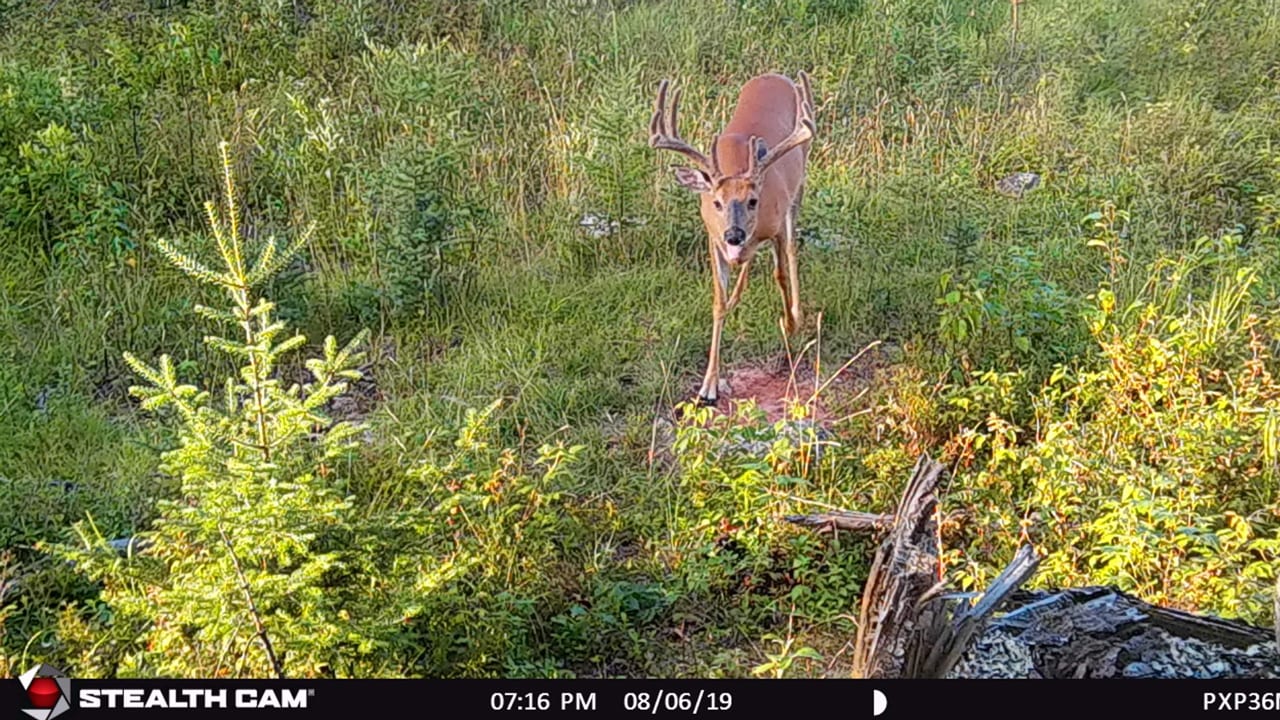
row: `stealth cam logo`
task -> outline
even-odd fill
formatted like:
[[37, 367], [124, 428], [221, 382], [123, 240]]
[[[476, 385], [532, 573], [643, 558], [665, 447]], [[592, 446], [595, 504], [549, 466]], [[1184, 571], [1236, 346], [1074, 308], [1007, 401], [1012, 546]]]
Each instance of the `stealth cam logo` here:
[[70, 710], [71, 681], [65, 674], [56, 668], [42, 663], [29, 670], [18, 678], [27, 695], [33, 708], [23, 708], [23, 712], [37, 720], [50, 720]]

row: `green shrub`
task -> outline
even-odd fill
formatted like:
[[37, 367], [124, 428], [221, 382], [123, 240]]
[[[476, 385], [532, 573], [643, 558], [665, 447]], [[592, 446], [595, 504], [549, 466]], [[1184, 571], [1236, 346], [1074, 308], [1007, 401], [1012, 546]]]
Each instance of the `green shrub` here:
[[1046, 557], [1035, 582], [1050, 586], [1112, 584], [1159, 603], [1264, 622], [1270, 618], [1272, 585], [1280, 542], [1280, 498], [1275, 489], [1280, 472], [1280, 385], [1274, 380], [1273, 331], [1259, 292], [1259, 275], [1233, 237], [1203, 242], [1192, 252], [1155, 262], [1140, 294], [1125, 302], [1103, 285], [1089, 313], [1096, 354], [1075, 366], [1060, 366], [1032, 398], [1033, 418], [1011, 418], [1017, 384], [998, 384], [992, 374], [975, 377], [969, 388], [951, 390], [946, 401], [971, 421], [953, 440], [951, 453], [964, 469], [946, 505], [964, 514], [955, 531], [962, 544], [951, 555], [955, 574], [966, 587], [985, 586], [1022, 541], [1034, 543]]
[[90, 524], [81, 530], [87, 549], [64, 551], [96, 579], [106, 581], [104, 599], [127, 621], [142, 627], [142, 648], [125, 661], [124, 674], [180, 675], [195, 672], [217, 676], [312, 675], [350, 650], [353, 634], [346, 621], [342, 595], [333, 590], [334, 581], [349, 572], [345, 546], [351, 533], [351, 504], [327, 464], [350, 448], [359, 426], [327, 419], [324, 407], [360, 375], [354, 369], [363, 335], [342, 349], [328, 337], [323, 356], [306, 362], [312, 381], [287, 386], [276, 371], [281, 360], [306, 342], [300, 334], [281, 339], [286, 326], [272, 319], [273, 304], [254, 292], [301, 249], [307, 233], [285, 248], [271, 242], [252, 248], [242, 235], [231, 161], [224, 143], [225, 215], [208, 203], [209, 223], [224, 269], [213, 270], [195, 255], [161, 241], [160, 248], [170, 261], [193, 278], [226, 292], [230, 307], [226, 310], [197, 306], [198, 314], [226, 325], [241, 337], [208, 336], [205, 344], [242, 362], [238, 377], [228, 377], [220, 397], [181, 382], [167, 354], [153, 367], [128, 354], [129, 365], [149, 383], [130, 389], [146, 410], [171, 412], [179, 424], [179, 446], [163, 454], [162, 470], [182, 482], [178, 498], [163, 501], [153, 530], [143, 535], [154, 547], [141, 556], [120, 560]]
[[689, 412], [677, 429], [674, 448], [681, 465], [680, 479], [682, 494], [673, 521], [681, 531], [673, 546], [680, 559], [677, 568], [687, 592], [694, 597], [734, 598], [774, 619], [785, 610], [818, 622], [830, 622], [846, 611], [855, 598], [852, 579], [865, 571], [865, 557], [837, 546], [825, 546], [807, 533], [791, 529], [782, 519], [785, 514], [814, 512], [805, 502], [828, 507], [859, 507], [851, 497], [852, 449], [822, 434], [811, 419], [811, 410], [796, 404], [789, 417], [770, 424], [750, 401], [740, 404], [731, 415], [718, 415], [705, 408]]
[[[0, 3], [0, 506], [0, 572], [22, 580], [0, 603], [0, 674], [45, 659], [81, 675], [271, 673], [222, 539], [206, 521], [237, 490], [309, 535], [244, 547], [274, 520], [229, 533], [233, 550], [259, 563], [247, 575], [290, 675], [741, 675], [839, 671], [870, 549], [867, 541], [791, 529], [779, 516], [829, 506], [876, 511], [892, 506], [918, 453], [941, 454], [956, 469], [943, 502], [953, 578], [985, 581], [1023, 538], [1048, 553], [1042, 583], [1116, 582], [1154, 598], [1266, 620], [1262, 589], [1274, 551], [1274, 346], [1280, 331], [1280, 178], [1276, 174], [1280, 8], [1274, 0], [1024, 1], [1015, 34], [1008, 3], [943, 0], [751, 0], [729, 3], [486, 0], [482, 3], [213, 2]], [[802, 69], [814, 77], [817, 128], [800, 222], [802, 301], [822, 332], [793, 339], [788, 350], [829, 368], [875, 338], [894, 351], [855, 364], [830, 398], [829, 438], [819, 441], [749, 413], [681, 425], [674, 452], [659, 418], [696, 386], [708, 336], [706, 238], [694, 204], [643, 138], [655, 86], [665, 76], [686, 88], [684, 133], [706, 144], [752, 73]], [[217, 151], [201, 138], [228, 137], [245, 197], [241, 235], [255, 253], [305, 218], [317, 229], [292, 262], [252, 291], [278, 302], [270, 318], [313, 338], [381, 330], [365, 376], [332, 403], [334, 416], [368, 424], [358, 448], [324, 460], [324, 421], [285, 442], [298, 462], [272, 471], [289, 492], [266, 493], [260, 463], [204, 484], [173, 463], [214, 465], [234, 453], [216, 444], [198, 458], [176, 405], [161, 424], [129, 402], [123, 349], [151, 359], [167, 351], [179, 379], [211, 390], [207, 410], [220, 409], [246, 358], [199, 342], [211, 325], [190, 310], [222, 292], [172, 271], [151, 240], [201, 234], [200, 199], [217, 193]], [[776, 292], [764, 263], [725, 328], [725, 371], [765, 363], [778, 351]], [[281, 392], [313, 380], [298, 354], [283, 354], [275, 375]], [[105, 552], [97, 539], [150, 534], [153, 545], [129, 559]], [[1040, 187], [1015, 199], [992, 187], [1015, 170], [1040, 174]], [[77, 543], [74, 520], [94, 550], [45, 555], [34, 544]], [[798, 658], [808, 647], [830, 655], [823, 667]], [[228, 652], [195, 654], [219, 636]], [[195, 490], [215, 500], [183, 509]]]
[[428, 454], [406, 474], [413, 499], [391, 513], [402, 532], [394, 541], [416, 543], [425, 556], [441, 558], [439, 569], [412, 584], [411, 603], [403, 618], [419, 637], [421, 652], [414, 660], [411, 672], [428, 676], [489, 675], [533, 662], [536, 646], [532, 633], [549, 605], [562, 601], [546, 573], [561, 562], [565, 538], [574, 536], [572, 520], [562, 516], [565, 510], [560, 487], [574, 466], [582, 446], [542, 445], [533, 459], [525, 459], [514, 449], [497, 444], [498, 434], [491, 418], [500, 405], [497, 401], [483, 410], [469, 409], [457, 433], [443, 433], [431, 443]]

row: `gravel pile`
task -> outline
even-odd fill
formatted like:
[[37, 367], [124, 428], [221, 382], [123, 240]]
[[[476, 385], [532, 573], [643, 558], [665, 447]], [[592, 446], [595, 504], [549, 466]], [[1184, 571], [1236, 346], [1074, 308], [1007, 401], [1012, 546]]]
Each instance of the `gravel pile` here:
[[948, 677], [959, 678], [1102, 678], [1112, 677], [1209, 679], [1218, 678], [1280, 678], [1280, 657], [1272, 631], [1241, 623], [1153, 606], [1109, 588], [1079, 588], [1064, 591], [1020, 593], [1014, 608], [992, 619], [985, 632], [973, 645]]

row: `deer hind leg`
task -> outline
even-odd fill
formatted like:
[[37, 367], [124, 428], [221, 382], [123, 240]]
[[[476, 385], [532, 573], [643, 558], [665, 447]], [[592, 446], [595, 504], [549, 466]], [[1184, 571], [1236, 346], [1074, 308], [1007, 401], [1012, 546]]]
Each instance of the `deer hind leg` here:
[[788, 254], [784, 245], [784, 238], [776, 238], [773, 244], [773, 275], [780, 293], [783, 308], [782, 321], [784, 331], [788, 336], [795, 331], [789, 309], [791, 305], [791, 290], [788, 275]]
[[796, 225], [799, 217], [801, 206], [805, 192], [805, 186], [802, 184], [799, 189], [790, 209], [788, 224], [795, 239], [794, 246], [800, 246], [802, 242], [795, 230]]
[[785, 333], [790, 335], [800, 327], [803, 321], [803, 316], [799, 299], [799, 287], [797, 253], [794, 225], [794, 206], [784, 220], [784, 233], [774, 241], [775, 258], [774, 275], [782, 297], [783, 305], [782, 325]]
[[798, 265], [798, 256], [795, 229], [795, 221], [796, 213], [794, 207], [787, 215], [785, 222], [785, 244], [787, 248], [788, 275], [790, 290], [790, 300], [789, 307], [790, 323], [796, 330], [803, 324], [803, 312], [801, 307]]

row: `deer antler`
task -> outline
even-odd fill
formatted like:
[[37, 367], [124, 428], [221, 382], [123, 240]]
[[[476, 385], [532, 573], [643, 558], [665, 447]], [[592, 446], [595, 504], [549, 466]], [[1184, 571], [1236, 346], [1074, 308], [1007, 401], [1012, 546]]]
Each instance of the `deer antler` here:
[[678, 111], [681, 94], [680, 90], [676, 90], [673, 95], [669, 114], [665, 113], [669, 85], [669, 81], [664, 79], [660, 82], [654, 112], [649, 125], [650, 135], [649, 143], [652, 148], [671, 150], [686, 156], [704, 171], [713, 176], [717, 174], [716, 162], [691, 146], [678, 135]]
[[776, 146], [768, 150], [766, 154], [757, 161], [759, 138], [753, 136], [750, 141], [749, 172], [753, 177], [759, 177], [776, 161], [795, 148], [811, 140], [816, 131], [812, 113], [812, 99], [810, 83], [807, 74], [801, 71], [798, 76], [800, 81], [797, 93], [796, 124], [791, 134]]

